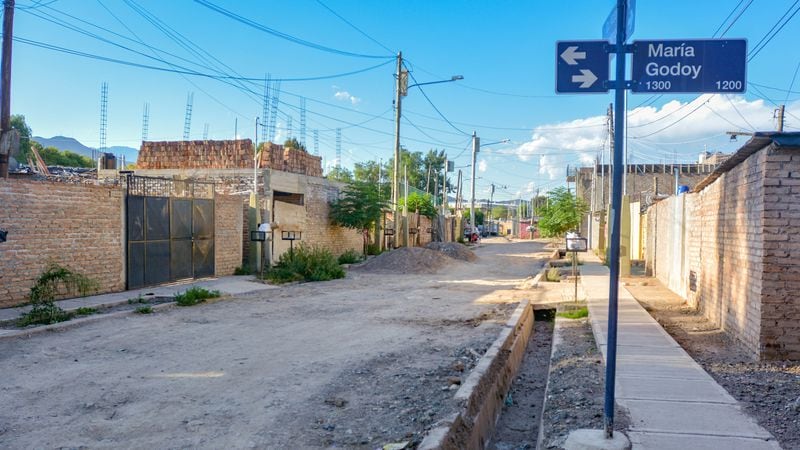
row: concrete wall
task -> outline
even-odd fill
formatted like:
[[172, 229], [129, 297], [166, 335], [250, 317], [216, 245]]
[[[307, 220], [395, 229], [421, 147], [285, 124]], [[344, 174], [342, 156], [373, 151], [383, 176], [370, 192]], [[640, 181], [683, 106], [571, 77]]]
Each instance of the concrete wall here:
[[119, 188], [77, 184], [0, 179], [0, 228], [8, 230], [8, 241], [0, 244], [0, 306], [6, 307], [25, 303], [31, 287], [50, 262], [54, 262], [91, 278], [99, 284], [99, 292], [121, 291], [124, 287], [123, 191]]

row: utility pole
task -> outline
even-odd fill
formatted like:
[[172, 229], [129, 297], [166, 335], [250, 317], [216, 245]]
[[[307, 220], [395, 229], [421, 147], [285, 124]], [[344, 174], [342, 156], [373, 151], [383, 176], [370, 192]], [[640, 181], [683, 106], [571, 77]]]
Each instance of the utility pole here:
[[443, 198], [442, 207], [442, 215], [445, 216], [447, 212], [448, 203], [447, 198], [447, 186], [448, 160], [445, 154], [443, 173], [443, 192], [442, 200]]
[[[400, 128], [401, 112], [402, 90], [402, 52], [398, 52], [397, 59], [396, 82], [395, 109], [395, 131], [394, 154], [393, 172], [392, 193], [393, 214], [395, 226], [394, 227], [394, 234], [399, 237], [399, 211], [398, 202], [399, 198], [400, 158]], [[398, 244], [395, 242], [395, 248]]]
[[[784, 123], [785, 105], [780, 105], [776, 112], [777, 112], [777, 131], [779, 132], [783, 132], [784, 130]], [[4, 81], [5, 83], [5, 78]]]
[[480, 145], [480, 138], [476, 136], [476, 132], [473, 130], [472, 139], [472, 148], [471, 171], [471, 189], [470, 212], [470, 224], [472, 233], [476, 233], [477, 231], [475, 219], [475, 197], [476, 175], [476, 156], [479, 151]]
[[11, 83], [12, 42], [13, 30], [13, 20], [15, 4], [15, 0], [4, 0], [4, 12], [2, 36], [2, 59], [0, 62], [2, 73], [2, 86], [0, 86], [0, 97], [2, 102], [0, 108], [0, 177], [4, 178], [8, 178], [9, 164], [10, 157], [13, 150], [10, 142], [19, 140], [12, 135], [8, 136], [12, 131], [10, 122], [11, 110], [10, 105]]

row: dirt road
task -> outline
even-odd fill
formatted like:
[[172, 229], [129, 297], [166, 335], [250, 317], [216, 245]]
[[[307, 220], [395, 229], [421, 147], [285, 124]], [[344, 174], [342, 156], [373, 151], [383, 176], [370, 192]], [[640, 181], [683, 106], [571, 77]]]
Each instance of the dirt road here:
[[455, 262], [435, 275], [385, 275], [351, 271], [345, 280], [297, 285], [189, 308], [178, 308], [155, 314], [105, 320], [61, 332], [37, 334], [30, 338], [0, 341], [1, 379], [0, 448], [106, 447], [147, 448], [293, 448], [344, 447], [376, 448], [388, 442], [418, 441], [427, 428], [453, 411], [451, 377], [463, 378], [496, 336], [500, 324], [520, 298], [534, 298], [536, 291], [514, 289], [526, 278], [537, 272], [545, 256], [539, 243], [495, 239], [478, 248], [476, 263]]

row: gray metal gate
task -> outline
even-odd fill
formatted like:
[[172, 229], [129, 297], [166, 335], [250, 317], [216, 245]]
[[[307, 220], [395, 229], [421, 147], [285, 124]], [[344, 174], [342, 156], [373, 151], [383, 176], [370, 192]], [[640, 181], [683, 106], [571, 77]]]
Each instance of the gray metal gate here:
[[189, 180], [177, 180], [127, 175], [123, 178], [126, 185], [126, 222], [127, 288], [131, 289], [184, 279], [212, 276], [215, 270], [214, 261], [214, 183]]

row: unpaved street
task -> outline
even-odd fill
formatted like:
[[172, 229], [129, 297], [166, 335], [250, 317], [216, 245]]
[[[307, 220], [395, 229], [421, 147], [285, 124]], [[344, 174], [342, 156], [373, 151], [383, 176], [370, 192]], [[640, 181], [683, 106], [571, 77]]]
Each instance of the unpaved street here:
[[100, 321], [77, 328], [20, 339], [0, 340], [1, 393], [0, 448], [106, 447], [145, 448], [252, 448], [377, 447], [390, 442], [419, 441], [425, 430], [453, 411], [450, 376], [464, 379], [471, 366], [495, 338], [500, 325], [520, 298], [535, 300], [536, 291], [515, 289], [525, 278], [536, 273], [545, 257], [540, 243], [492, 239], [475, 251], [479, 258], [475, 263], [456, 262], [434, 275], [373, 274], [352, 270], [344, 280], [296, 285], [188, 308]]

